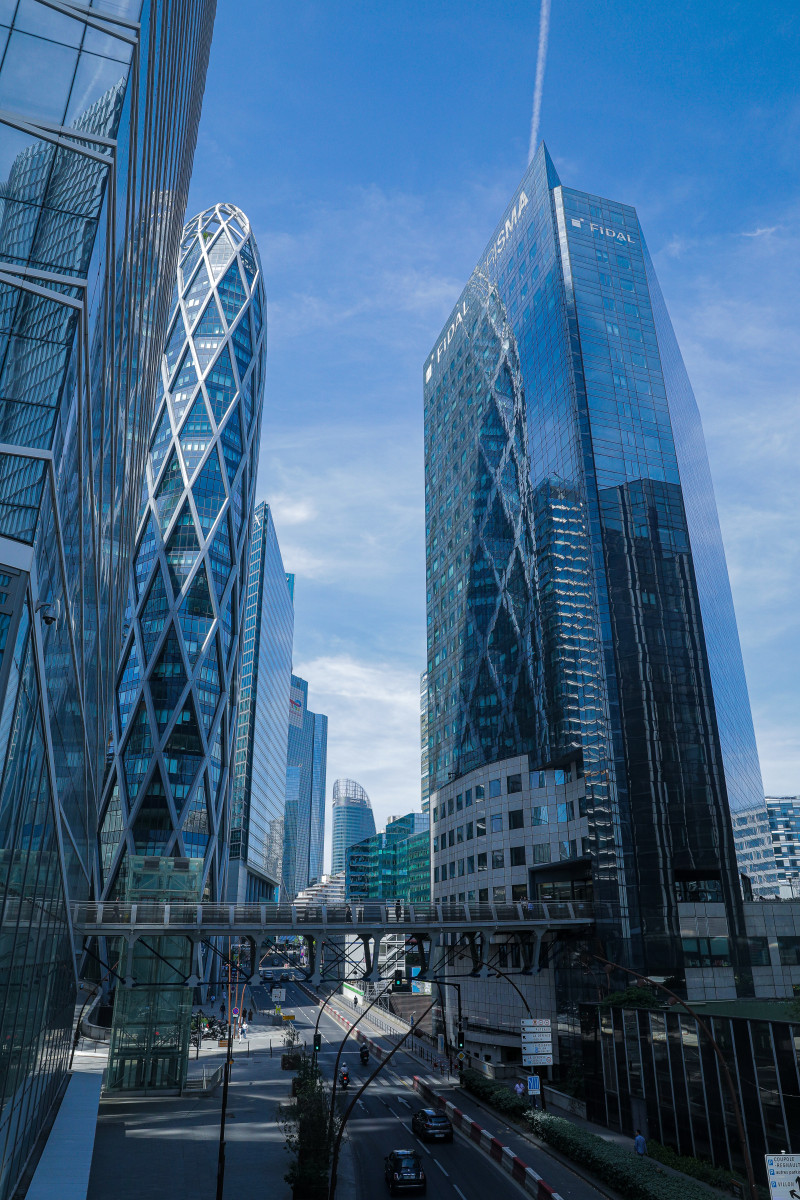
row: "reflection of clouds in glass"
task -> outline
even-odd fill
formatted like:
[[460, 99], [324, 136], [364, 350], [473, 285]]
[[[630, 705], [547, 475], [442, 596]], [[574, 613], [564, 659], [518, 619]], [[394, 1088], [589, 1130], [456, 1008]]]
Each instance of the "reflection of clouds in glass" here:
[[115, 60], [103, 58], [97, 55], [83, 53], [79, 61], [65, 124], [80, 127], [81, 117], [98, 99], [102, 99], [127, 78], [128, 67]]

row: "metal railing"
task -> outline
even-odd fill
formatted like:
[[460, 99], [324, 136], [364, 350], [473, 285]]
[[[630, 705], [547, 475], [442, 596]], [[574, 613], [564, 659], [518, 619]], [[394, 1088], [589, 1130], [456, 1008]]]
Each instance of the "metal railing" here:
[[353, 905], [290, 906], [271, 904], [249, 905], [164, 903], [142, 901], [132, 904], [112, 901], [104, 903], [77, 903], [72, 906], [73, 926], [85, 932], [102, 931], [103, 927], [142, 926], [179, 929], [213, 927], [234, 931], [249, 928], [272, 928], [278, 930], [301, 930], [305, 927], [339, 928], [343, 933], [354, 927], [373, 929], [398, 927], [412, 932], [430, 926], [461, 928], [475, 926], [582, 923], [591, 923], [599, 916], [598, 906], [582, 901], [503, 904], [408, 904], [399, 906], [376, 903]]

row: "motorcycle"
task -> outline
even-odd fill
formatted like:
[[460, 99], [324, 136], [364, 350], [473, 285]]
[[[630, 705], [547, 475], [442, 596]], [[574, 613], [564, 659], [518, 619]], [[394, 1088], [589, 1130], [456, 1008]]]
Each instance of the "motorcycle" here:
[[367, 1046], [362, 1046], [360, 1050], [360, 1061], [362, 1065], [366, 1065], [369, 1060], [369, 1050]]
[[346, 1071], [340, 1072], [339, 1083], [340, 1088], [345, 1089], [349, 1086], [349, 1075]]

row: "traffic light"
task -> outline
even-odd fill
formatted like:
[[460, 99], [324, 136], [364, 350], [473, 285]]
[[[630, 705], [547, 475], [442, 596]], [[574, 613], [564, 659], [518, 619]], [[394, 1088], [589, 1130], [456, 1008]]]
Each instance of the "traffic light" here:
[[394, 975], [394, 990], [400, 990], [405, 985], [405, 977], [402, 969], [396, 969]]
[[313, 1040], [313, 1049], [315, 1054], [319, 1053], [321, 1049], [322, 1036], [319, 1032], [315, 1032]]
[[465, 1042], [463, 1029], [460, 1026], [457, 1033], [457, 1048], [463, 1051]]

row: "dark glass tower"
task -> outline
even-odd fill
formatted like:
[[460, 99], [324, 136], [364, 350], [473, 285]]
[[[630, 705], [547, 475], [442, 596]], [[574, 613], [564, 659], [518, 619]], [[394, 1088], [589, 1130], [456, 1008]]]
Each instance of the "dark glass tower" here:
[[228, 899], [235, 903], [251, 903], [278, 898], [282, 876], [289, 712], [294, 616], [292, 598], [269, 505], [262, 501], [254, 511], [242, 648], [242, 657], [230, 839], [230, 859], [228, 877]]
[[321, 879], [323, 867], [328, 716], [312, 712], [308, 707], [308, 682], [292, 674], [289, 702], [289, 717], [283, 862], [283, 882], [286, 899], [292, 900], [296, 895]]
[[741, 899], [730, 811], [763, 808], [760, 774], [736, 625], [699, 416], [633, 207], [562, 187], [546, 149], [541, 146], [425, 365], [426, 519], [428, 581], [428, 725], [431, 790], [486, 764], [526, 752], [531, 768], [579, 762], [585, 774], [589, 837], [577, 861], [553, 869], [590, 879], [595, 900], [607, 902], [614, 918], [602, 929], [608, 950], [670, 974], [681, 967], [677, 901], [700, 893], [725, 901], [733, 935], [741, 931]]
[[119, 664], [113, 730], [114, 759], [107, 774], [100, 828], [103, 897], [124, 895], [128, 855], [204, 858], [203, 895], [211, 900], [224, 898], [244, 608], [266, 359], [266, 301], [257, 247], [244, 213], [222, 203], [196, 216], [184, 227], [174, 303], [161, 369], [162, 388], [153, 425], [129, 601], [127, 634]]
[[132, 0], [56, 6], [32, 1], [3, 5], [0, 14], [0, 160], [3, 164], [0, 207], [0, 444], [0, 919], [0, 1198], [10, 1196], [65, 1078], [74, 1016], [76, 963], [69, 904], [99, 893], [96, 833], [116, 664], [121, 642], [129, 569], [171, 290], [192, 163], [215, 8], [213, 0]]

